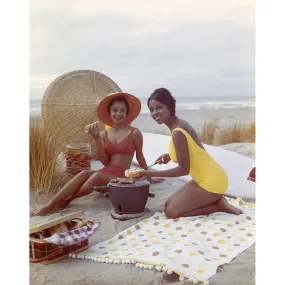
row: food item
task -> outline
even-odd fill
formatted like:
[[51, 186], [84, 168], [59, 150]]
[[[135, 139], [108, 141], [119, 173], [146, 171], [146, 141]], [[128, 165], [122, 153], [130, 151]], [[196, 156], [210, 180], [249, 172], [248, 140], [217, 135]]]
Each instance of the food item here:
[[49, 232], [48, 230], [45, 230], [41, 231], [31, 234], [30, 237], [38, 239], [42, 239], [41, 240], [50, 236]]
[[89, 126], [91, 125], [86, 125], [84, 128], [85, 132], [88, 133], [89, 133]]
[[72, 220], [72, 226], [68, 229], [71, 230], [75, 230], [73, 229], [81, 228], [85, 226], [89, 223], [88, 219], [84, 219], [80, 220], [78, 219], [74, 219], [76, 220]]
[[134, 184], [135, 182], [136, 181], [132, 178], [113, 178], [115, 179], [111, 179], [112, 184], [113, 183], [124, 184]]
[[66, 221], [65, 223], [68, 229], [69, 230], [70, 230], [72, 226], [72, 222], [70, 221]]
[[114, 183], [123, 184], [134, 184], [135, 182], [136, 181], [132, 178], [118, 178], [114, 179], [110, 179], [112, 180], [110, 182]]
[[62, 223], [57, 225], [56, 225], [49, 228], [49, 232], [51, 236], [57, 233], [58, 234], [68, 231], [68, 227], [67, 227], [66, 223]]
[[84, 220], [79, 221], [76, 226], [76, 228], [81, 228], [86, 225], [87, 225], [88, 221], [87, 219], [82, 219]]
[[95, 124], [95, 128], [99, 128], [99, 121], [96, 121], [96, 122], [89, 124], [84, 127], [85, 132], [88, 133], [89, 133], [90, 126], [94, 126]]
[[145, 170], [143, 169], [129, 169], [125, 171], [125, 176], [128, 178], [135, 178], [140, 177]]
[[134, 184], [135, 182], [133, 179], [129, 178], [119, 178], [118, 184]]

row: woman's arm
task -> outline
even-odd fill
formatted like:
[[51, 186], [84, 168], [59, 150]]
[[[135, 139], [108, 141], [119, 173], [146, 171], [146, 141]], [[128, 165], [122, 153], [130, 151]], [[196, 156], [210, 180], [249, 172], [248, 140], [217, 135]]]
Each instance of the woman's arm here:
[[173, 141], [175, 149], [178, 165], [178, 166], [168, 170], [160, 171], [145, 171], [144, 176], [148, 178], [151, 177], [176, 177], [183, 176], [189, 174], [190, 167], [190, 163], [188, 147], [187, 138], [181, 132], [177, 131], [175, 131], [172, 136]]
[[105, 137], [105, 132], [100, 130], [98, 121], [95, 122], [85, 127], [85, 131], [86, 131], [92, 136], [95, 141], [97, 149], [97, 151], [99, 159], [104, 166], [105, 164], [105, 166], [109, 164], [110, 158], [107, 154], [103, 146], [104, 145]]
[[133, 136], [135, 144], [136, 152], [136, 158], [141, 168], [146, 169], [147, 167], [146, 161], [142, 151], [143, 143], [143, 137], [141, 132], [137, 129], [135, 130], [134, 131]]
[[105, 135], [103, 130], [101, 133], [100, 131], [100, 136], [93, 137], [95, 141], [97, 150], [98, 157], [101, 162], [104, 166], [107, 166], [109, 164], [110, 158], [107, 154], [104, 147], [103, 147], [105, 139]]

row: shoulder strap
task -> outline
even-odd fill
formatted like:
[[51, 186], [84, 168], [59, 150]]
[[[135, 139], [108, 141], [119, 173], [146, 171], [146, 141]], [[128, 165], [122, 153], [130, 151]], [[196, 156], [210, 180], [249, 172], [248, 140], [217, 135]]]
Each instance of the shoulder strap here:
[[206, 150], [202, 148], [195, 142], [195, 140], [193, 138], [188, 132], [181, 128], [175, 128], [172, 133], [177, 130], [181, 132], [186, 138], [188, 142], [188, 144], [191, 143], [189, 144], [194, 145], [200, 149], [204, 151]]
[[136, 128], [132, 128], [129, 135], [131, 135], [132, 134], [135, 129], [136, 131]]
[[189, 133], [188, 135], [188, 131], [187, 133], [184, 129], [180, 128], [176, 128], [171, 132], [174, 133], [174, 131], [179, 131], [185, 135], [186, 137], [190, 136], [191, 137]]
[[136, 128], [132, 128], [130, 132], [126, 138], [127, 139], [131, 137], [129, 136], [131, 136], [133, 132]]

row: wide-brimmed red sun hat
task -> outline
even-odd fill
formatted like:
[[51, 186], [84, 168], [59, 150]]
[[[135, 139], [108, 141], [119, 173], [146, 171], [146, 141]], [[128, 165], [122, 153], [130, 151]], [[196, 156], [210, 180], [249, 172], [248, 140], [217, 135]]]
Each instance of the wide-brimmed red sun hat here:
[[126, 124], [128, 124], [132, 122], [139, 114], [141, 110], [141, 103], [139, 99], [133, 95], [123, 92], [120, 92], [116, 93], [111, 93], [100, 102], [97, 108], [97, 113], [98, 119], [106, 125], [111, 126], [112, 126], [113, 123], [108, 112], [108, 108], [107, 107], [112, 100], [119, 97], [125, 97], [125, 98], [129, 104], [129, 111], [127, 115], [126, 116]]

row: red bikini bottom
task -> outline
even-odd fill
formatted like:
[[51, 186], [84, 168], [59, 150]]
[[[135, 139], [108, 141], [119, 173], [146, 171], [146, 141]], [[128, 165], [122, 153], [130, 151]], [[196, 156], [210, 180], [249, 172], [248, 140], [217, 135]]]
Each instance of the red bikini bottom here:
[[130, 168], [126, 168], [121, 166], [110, 164], [106, 166], [105, 166], [101, 169], [99, 171], [106, 174], [113, 175], [118, 177], [125, 178], [125, 171]]

